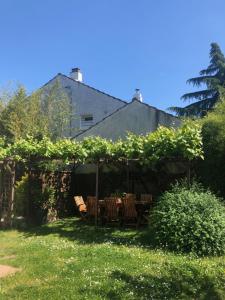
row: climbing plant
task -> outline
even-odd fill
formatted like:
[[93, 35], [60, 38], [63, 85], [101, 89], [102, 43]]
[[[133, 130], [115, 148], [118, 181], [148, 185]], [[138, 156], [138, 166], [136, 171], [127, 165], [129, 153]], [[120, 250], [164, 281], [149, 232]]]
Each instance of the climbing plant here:
[[66, 139], [61, 139], [54, 142], [45, 137], [40, 141], [28, 135], [26, 139], [17, 139], [13, 144], [5, 145], [4, 140], [0, 138], [0, 159], [9, 158], [19, 161], [26, 161], [34, 159], [60, 159], [65, 161], [69, 161], [73, 160], [80, 163], [91, 163], [103, 160], [116, 161], [126, 159], [137, 159], [141, 162], [147, 164], [154, 164], [160, 160], [166, 158], [175, 157], [190, 160], [197, 158], [203, 158], [201, 131], [200, 126], [196, 123], [185, 123], [179, 129], [160, 127], [154, 132], [146, 135], [140, 135], [128, 134], [126, 140], [119, 140], [115, 142], [99, 137], [89, 137], [81, 141]]

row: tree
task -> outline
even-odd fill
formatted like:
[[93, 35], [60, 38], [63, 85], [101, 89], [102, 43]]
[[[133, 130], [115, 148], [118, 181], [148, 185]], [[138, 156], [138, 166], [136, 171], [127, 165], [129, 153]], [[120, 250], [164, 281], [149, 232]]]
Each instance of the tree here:
[[204, 185], [208, 187], [221, 196], [225, 198], [225, 187], [224, 183], [225, 173], [225, 155], [224, 157], [225, 149], [225, 94], [220, 96], [220, 101], [216, 104], [214, 110], [201, 120], [202, 126], [203, 145], [204, 155], [204, 161], [199, 162], [196, 167], [196, 171], [201, 180]]
[[45, 125], [45, 130], [49, 132], [52, 139], [61, 138], [65, 136], [72, 136], [72, 128], [71, 121], [73, 116], [73, 112], [72, 105], [69, 98], [68, 94], [64, 91], [59, 81], [56, 81], [53, 85], [48, 88], [41, 91], [41, 110], [43, 117], [43, 121]]
[[25, 89], [23, 87], [19, 87], [14, 93], [7, 103], [5, 98], [2, 99], [3, 107], [1, 112], [0, 129], [1, 135], [6, 136], [8, 140], [9, 139], [18, 138], [22, 136], [22, 132], [24, 132], [24, 118], [26, 117], [25, 108], [25, 100], [27, 96], [26, 93]]
[[212, 42], [210, 53], [210, 64], [207, 68], [202, 70], [199, 77], [191, 78], [186, 82], [192, 85], [198, 87], [205, 85], [206, 89], [190, 93], [184, 94], [181, 98], [185, 101], [195, 99], [197, 101], [183, 108], [179, 107], [170, 107], [169, 109], [175, 112], [179, 116], [194, 116], [201, 117], [207, 114], [205, 113], [211, 110], [215, 105], [218, 100], [222, 90], [225, 88], [225, 58], [218, 44]]
[[5, 136], [8, 141], [12, 141], [20, 138], [24, 138], [29, 135], [40, 138], [47, 136], [53, 139], [62, 138], [63, 136], [67, 136], [70, 131], [70, 123], [72, 111], [70, 102], [68, 97], [61, 87], [59, 82], [55, 82], [48, 90], [39, 90], [28, 96], [24, 87], [20, 86], [10, 97], [2, 98], [0, 104], [0, 135]]

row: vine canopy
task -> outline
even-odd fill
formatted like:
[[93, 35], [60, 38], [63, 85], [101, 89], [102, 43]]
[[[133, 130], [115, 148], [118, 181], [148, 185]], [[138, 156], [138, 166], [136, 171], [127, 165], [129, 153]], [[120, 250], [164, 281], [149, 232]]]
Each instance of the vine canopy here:
[[154, 132], [146, 135], [135, 135], [129, 132], [125, 140], [119, 140], [115, 142], [99, 137], [90, 137], [86, 138], [82, 141], [67, 139], [61, 139], [54, 142], [46, 137], [40, 141], [28, 135], [26, 139], [18, 139], [12, 144], [6, 145], [4, 138], [0, 138], [0, 160], [11, 159], [18, 161], [26, 161], [34, 159], [60, 159], [65, 161], [69, 161], [73, 160], [79, 163], [91, 163], [99, 161], [117, 161], [127, 159], [129, 160], [136, 159], [142, 163], [153, 164], [163, 159], [173, 158], [191, 160], [199, 158], [203, 159], [203, 155], [201, 129], [198, 124], [189, 123], [185, 123], [177, 129], [172, 128], [160, 127]]

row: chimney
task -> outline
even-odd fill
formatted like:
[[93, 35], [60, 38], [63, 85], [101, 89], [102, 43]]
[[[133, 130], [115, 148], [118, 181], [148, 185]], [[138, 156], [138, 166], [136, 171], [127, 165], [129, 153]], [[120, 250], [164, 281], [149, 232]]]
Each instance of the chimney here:
[[143, 102], [143, 98], [141, 93], [140, 90], [141, 89], [135, 89], [135, 92], [133, 96], [132, 101], [136, 100], [142, 102]]
[[70, 77], [76, 81], [81, 82], [82, 82], [82, 74], [79, 68], [73, 68], [70, 73]]

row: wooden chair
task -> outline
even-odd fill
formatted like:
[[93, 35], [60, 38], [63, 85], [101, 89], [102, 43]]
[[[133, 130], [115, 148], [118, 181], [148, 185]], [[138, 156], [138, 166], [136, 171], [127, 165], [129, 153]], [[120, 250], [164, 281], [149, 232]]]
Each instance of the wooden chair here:
[[[135, 225], [138, 226], [138, 216], [137, 211], [135, 205], [135, 200], [129, 197], [125, 197], [124, 199], [123, 197], [123, 223], [128, 225], [128, 221], [135, 221], [131, 224], [137, 224]], [[130, 224], [132, 223], [129, 223]]]
[[87, 209], [86, 204], [85, 204], [82, 196], [75, 196], [74, 198], [76, 206], [77, 206], [79, 212], [82, 219], [86, 219], [87, 211]]
[[112, 222], [118, 222], [120, 221], [119, 214], [119, 209], [117, 204], [118, 202], [118, 198], [116, 197], [107, 197], [103, 200], [105, 200], [105, 212], [104, 219], [105, 219], [107, 223]]
[[131, 193], [126, 193], [124, 198], [127, 199], [131, 200], [135, 202], [136, 200], [136, 195]]
[[140, 200], [144, 202], [152, 203], [153, 201], [152, 195], [150, 194], [141, 194], [141, 196]]
[[96, 216], [96, 197], [94, 196], [87, 196], [87, 208], [88, 216], [91, 217], [91, 218]]

